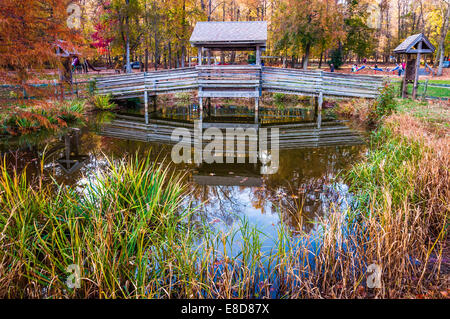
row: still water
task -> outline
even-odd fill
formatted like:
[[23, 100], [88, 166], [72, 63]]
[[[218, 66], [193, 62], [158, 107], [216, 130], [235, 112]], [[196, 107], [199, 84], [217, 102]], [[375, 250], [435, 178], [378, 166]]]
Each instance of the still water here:
[[[342, 177], [352, 164], [359, 160], [365, 149], [360, 134], [332, 116], [324, 116], [321, 128], [317, 128], [316, 118], [310, 108], [262, 108], [260, 115], [261, 124], [268, 127], [276, 125], [280, 132], [279, 168], [276, 173], [268, 175], [261, 174], [259, 165], [249, 163], [215, 164], [171, 164], [170, 155], [173, 144], [162, 139], [164, 132], [170, 132], [170, 122], [187, 123], [198, 118], [195, 107], [165, 106], [151, 118], [157, 121], [150, 133], [142, 131], [143, 120], [142, 111], [103, 112], [90, 115], [84, 125], [56, 134], [43, 133], [38, 135], [0, 140], [0, 151], [6, 158], [10, 167], [21, 169], [26, 168], [30, 176], [36, 172], [45, 149], [44, 171], [58, 182], [82, 191], [89, 178], [98, 171], [105, 169], [108, 165], [107, 157], [118, 159], [130, 154], [144, 157], [150, 154], [155, 161], [169, 163], [174, 169], [184, 173], [183, 181], [190, 192], [185, 201], [200, 207], [197, 218], [201, 218], [218, 228], [226, 230], [235, 228], [239, 220], [245, 218], [266, 236], [265, 244], [270, 246], [276, 237], [277, 226], [282, 223], [294, 231], [312, 231], [318, 218], [330, 212], [330, 204], [345, 208], [350, 197], [348, 186], [343, 181]], [[206, 117], [207, 122], [228, 122], [231, 118], [235, 122], [253, 121], [251, 110], [237, 106], [225, 108], [218, 105]]]

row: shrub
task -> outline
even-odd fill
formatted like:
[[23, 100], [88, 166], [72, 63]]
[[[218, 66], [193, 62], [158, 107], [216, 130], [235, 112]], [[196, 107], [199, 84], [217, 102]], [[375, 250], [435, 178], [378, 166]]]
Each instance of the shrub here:
[[74, 122], [81, 119], [85, 110], [85, 106], [86, 102], [80, 99], [75, 99], [73, 100], [65, 101], [57, 105], [59, 109], [57, 112], [58, 113], [52, 112], [46, 115], [54, 118], [59, 118], [67, 122]]
[[337, 49], [333, 50], [332, 49], [330, 56], [330, 61], [328, 61], [328, 65], [333, 64], [336, 69], [339, 69], [340, 65], [341, 67], [343, 63], [342, 53], [341, 50]]
[[377, 121], [378, 120], [385, 116], [389, 116], [396, 109], [395, 94], [395, 90], [393, 86], [388, 84], [387, 84], [380, 90], [380, 94], [376, 101], [374, 105], [374, 110], [376, 117]]
[[93, 97], [92, 102], [92, 103], [96, 109], [107, 110], [109, 110], [117, 107], [117, 105], [113, 102], [111, 102], [111, 95], [109, 94], [107, 95], [97, 95]]
[[274, 93], [273, 98], [274, 98], [274, 102], [277, 103], [282, 103], [285, 99], [285, 94], [281, 93]]

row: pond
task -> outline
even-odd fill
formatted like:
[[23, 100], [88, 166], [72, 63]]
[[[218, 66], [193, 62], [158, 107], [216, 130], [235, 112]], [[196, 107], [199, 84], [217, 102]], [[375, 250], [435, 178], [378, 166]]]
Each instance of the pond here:
[[[141, 109], [90, 114], [85, 125], [55, 134], [44, 133], [39, 135], [8, 139], [0, 141], [0, 151], [6, 158], [9, 166], [19, 169], [27, 168], [30, 177], [39, 170], [39, 164], [45, 149], [44, 172], [61, 184], [70, 185], [81, 192], [92, 175], [108, 166], [107, 158], [120, 159], [129, 154], [144, 157], [150, 153], [154, 160], [172, 165], [173, 169], [183, 173], [183, 181], [190, 192], [184, 202], [200, 207], [196, 218], [205, 220], [219, 229], [230, 230], [238, 226], [240, 220], [244, 218], [267, 237], [262, 243], [269, 247], [275, 244], [278, 224], [282, 223], [295, 232], [310, 232], [314, 230], [316, 221], [330, 212], [329, 205], [338, 205], [345, 210], [350, 195], [342, 177], [352, 164], [358, 161], [365, 150], [361, 133], [348, 127], [348, 123], [336, 120], [331, 111], [325, 113], [319, 130], [314, 115], [309, 106], [279, 108], [269, 105], [260, 109], [261, 127], [278, 126], [280, 138], [279, 163], [278, 170], [273, 174], [261, 174], [260, 164], [247, 163], [174, 164], [170, 161], [173, 144], [163, 139], [161, 131], [142, 132], [143, 118]], [[198, 118], [195, 106], [166, 105], [159, 106], [160, 110], [152, 116], [156, 128], [170, 131], [171, 124], [183, 125]], [[235, 122], [244, 123], [253, 119], [253, 114], [246, 105], [224, 107], [217, 103], [209, 115], [209, 122], [228, 122], [231, 118]]]

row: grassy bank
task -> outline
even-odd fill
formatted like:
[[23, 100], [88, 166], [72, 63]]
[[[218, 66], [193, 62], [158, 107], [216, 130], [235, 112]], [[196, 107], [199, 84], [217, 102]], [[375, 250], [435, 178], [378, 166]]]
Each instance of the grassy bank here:
[[71, 124], [82, 123], [86, 114], [91, 111], [101, 111], [117, 109], [118, 105], [112, 101], [111, 96], [107, 95], [91, 95], [86, 98], [61, 100], [54, 98], [50, 98], [46, 100], [26, 100], [11, 102], [0, 107], [0, 136], [9, 136], [28, 135], [33, 133], [47, 131], [54, 132], [67, 127]]
[[[365, 159], [355, 165], [346, 177], [354, 196], [351, 212], [332, 208], [328, 215], [319, 219], [316, 232], [293, 236], [283, 225], [278, 228], [277, 246], [270, 249], [261, 246], [265, 236], [242, 220], [240, 229], [228, 232], [217, 230], [197, 218], [196, 209], [183, 201], [185, 192], [179, 175], [173, 175], [165, 165], [136, 159], [110, 160], [108, 169], [93, 176], [81, 190], [62, 186], [40, 175], [31, 185], [24, 173], [15, 173], [2, 164], [0, 185], [0, 297], [45, 298], [295, 298], [409, 298], [448, 297], [448, 239], [447, 230], [449, 206], [449, 158], [448, 127], [420, 117], [400, 107], [399, 100], [391, 99], [388, 91], [381, 104], [358, 101], [341, 106], [340, 111], [374, 127]], [[372, 288], [368, 270], [373, 263], [381, 270], [380, 288]], [[71, 288], [70, 282], [72, 265], [80, 268], [80, 288]], [[230, 251], [231, 247], [240, 247], [240, 251]]]

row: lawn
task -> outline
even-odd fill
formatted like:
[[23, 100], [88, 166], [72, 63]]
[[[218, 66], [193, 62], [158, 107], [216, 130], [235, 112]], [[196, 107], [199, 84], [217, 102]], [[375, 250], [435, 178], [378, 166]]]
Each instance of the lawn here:
[[[446, 99], [450, 98], [450, 86], [450, 80], [428, 80], [428, 86], [426, 94], [427, 97], [446, 98]], [[418, 96], [422, 96], [424, 91], [425, 85], [426, 80], [419, 80]], [[401, 79], [397, 79], [392, 81], [394, 86], [400, 94]], [[408, 84], [408, 93], [412, 95], [413, 84]], [[445, 86], [449, 86], [449, 87], [441, 87], [440, 85]], [[434, 85], [438, 85], [440, 86], [432, 86]]]

